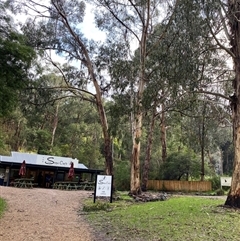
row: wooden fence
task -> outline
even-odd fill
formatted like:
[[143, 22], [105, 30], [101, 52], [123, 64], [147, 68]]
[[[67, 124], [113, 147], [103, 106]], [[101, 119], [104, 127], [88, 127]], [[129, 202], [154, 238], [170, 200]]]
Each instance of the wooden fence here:
[[211, 191], [212, 189], [212, 183], [209, 181], [185, 181], [165, 180], [148, 180], [147, 187], [148, 190], [170, 191], [180, 191], [189, 192], [196, 191], [200, 192]]

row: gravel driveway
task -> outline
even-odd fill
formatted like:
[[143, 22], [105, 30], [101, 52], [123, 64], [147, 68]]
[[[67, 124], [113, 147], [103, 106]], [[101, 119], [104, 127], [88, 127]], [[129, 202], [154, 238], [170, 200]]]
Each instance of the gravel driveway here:
[[46, 241], [44, 240], [52, 241], [95, 241], [94, 232], [82, 218], [81, 216], [77, 215], [77, 212], [81, 207], [83, 200], [91, 195], [92, 192], [84, 191], [67, 191], [51, 189], [40, 189], [42, 188], [26, 189], [0, 186], [0, 197], [4, 198], [7, 202], [8, 207], [2, 218], [0, 220], [0, 241]]

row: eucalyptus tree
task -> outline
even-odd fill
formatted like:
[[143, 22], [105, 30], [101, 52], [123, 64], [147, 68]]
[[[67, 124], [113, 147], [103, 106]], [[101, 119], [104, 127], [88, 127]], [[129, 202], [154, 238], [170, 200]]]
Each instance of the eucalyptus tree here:
[[[202, 13], [201, 5], [196, 1], [180, 1], [175, 9], [175, 13], [172, 17], [172, 21], [167, 30], [163, 23], [155, 26], [153, 34], [148, 40], [149, 49], [154, 44], [155, 40], [164, 33], [164, 37], [160, 43], [155, 47], [155, 51], [149, 54], [146, 63], [146, 75], [148, 80], [148, 84], [144, 92], [143, 105], [146, 110], [156, 109], [157, 105], [158, 113], [153, 114], [153, 118], [160, 117], [161, 125], [162, 162], [166, 159], [166, 152], [167, 148], [166, 141], [166, 124], [169, 125], [165, 120], [166, 116], [171, 116], [170, 112], [182, 112], [182, 114], [191, 108], [197, 97], [199, 90], [204, 86], [208, 87], [213, 85], [213, 80], [208, 76], [213, 75], [222, 75], [225, 70], [223, 67], [221, 59], [216, 51], [212, 50], [212, 38], [209, 34], [208, 27]], [[146, 156], [144, 167], [148, 169], [150, 160], [149, 149]], [[146, 187], [147, 175], [148, 170], [143, 170], [143, 186]], [[149, 138], [152, 136], [149, 133]], [[224, 70], [219, 70], [221, 68]]]
[[[144, 111], [142, 103], [143, 95], [145, 89], [148, 82], [146, 71], [146, 60], [149, 54], [155, 50], [155, 48], [161, 41], [164, 34], [164, 30], [162, 36], [158, 36], [151, 48], [147, 48], [147, 41], [153, 32], [154, 26], [161, 18], [165, 18], [165, 22], [171, 22], [171, 17], [174, 13], [174, 10], [179, 1], [174, 1], [170, 2], [166, 1], [161, 2], [152, 0], [142, 1], [114, 1], [114, 2], [102, 0], [97, 0], [93, 1], [98, 5], [97, 17], [96, 17], [99, 28], [106, 30], [111, 38], [122, 43], [124, 43], [130, 47], [132, 42], [135, 41], [139, 52], [138, 64], [134, 63], [136, 67], [132, 72], [135, 78], [133, 84], [128, 86], [132, 93], [132, 112], [132, 143], [131, 166], [131, 176], [130, 193], [135, 194], [141, 193], [140, 172], [140, 147], [142, 136], [143, 115]], [[165, 12], [165, 16], [160, 16], [160, 7], [166, 7], [167, 11]], [[125, 57], [127, 61], [131, 58], [131, 54]], [[168, 28], [168, 24], [166, 24], [166, 29]]]
[[[234, 141], [235, 151], [233, 172], [231, 188], [225, 203], [227, 205], [234, 206], [240, 208], [240, 178], [239, 174], [240, 170], [240, 152], [239, 148], [240, 142], [240, 100], [240, 45], [239, 47], [240, 39], [240, 28], [239, 24], [240, 18], [240, 6], [239, 1], [231, 0], [227, 2], [228, 6], [228, 10], [227, 15], [229, 22], [230, 33], [229, 34], [229, 44], [231, 45], [231, 49], [227, 48], [227, 50], [231, 55], [233, 59], [235, 76], [233, 83], [234, 93], [231, 97], [231, 105], [233, 117], [233, 123]], [[224, 5], [222, 4], [223, 9], [225, 9]]]
[[[63, 55], [68, 61], [73, 61], [80, 66], [78, 73], [78, 77], [73, 81], [68, 80], [69, 75], [66, 75], [56, 63], [52, 62], [59, 70], [63, 75], [66, 82], [65, 90], [71, 90], [72, 94], [77, 95], [81, 98], [94, 102], [97, 109], [102, 129], [104, 140], [104, 151], [107, 174], [112, 174], [113, 169], [112, 154], [111, 141], [108, 128], [108, 124], [104, 107], [103, 92], [104, 86], [101, 86], [101, 69], [99, 65], [95, 60], [97, 54], [97, 47], [98, 43], [86, 39], [81, 31], [81, 27], [80, 26], [83, 21], [87, 2], [75, 0], [68, 1], [58, 0], [52, 0], [48, 3], [40, 3], [37, 1], [31, 0], [23, 1], [14, 1], [19, 6], [33, 12], [34, 18], [27, 21], [22, 29], [28, 37], [30, 43], [36, 48], [42, 50], [54, 50]], [[94, 87], [95, 93], [91, 93], [84, 88], [82, 88], [82, 81], [86, 83], [91, 83]], [[15, 6], [12, 1], [8, 1], [10, 5]]]
[[240, 130], [240, 87], [240, 48], [239, 44], [240, 40], [240, 28], [239, 24], [240, 16], [240, 8], [239, 1], [235, 0], [219, 0], [217, 1], [203, 1], [203, 12], [208, 22], [209, 28], [217, 46], [222, 49], [232, 58], [233, 66], [234, 77], [232, 82], [233, 84], [232, 94], [229, 99], [232, 112], [233, 126], [234, 157], [232, 180], [231, 188], [225, 203], [227, 205], [236, 207], [240, 208], [240, 178], [239, 174], [240, 170], [240, 152], [239, 147], [240, 133], [239, 128]]
[[[204, 165], [207, 163], [214, 170], [219, 174], [218, 165], [222, 166], [221, 165], [222, 159], [220, 152], [220, 147], [219, 140], [220, 136], [215, 134], [221, 129], [221, 130], [225, 129], [230, 117], [225, 105], [221, 106], [218, 99], [212, 98], [205, 95], [200, 95], [193, 106], [194, 107], [183, 113], [181, 127], [182, 143], [201, 155], [201, 168], [200, 172], [202, 182], [204, 179], [205, 173], [205, 169]], [[219, 157], [217, 161], [214, 157], [218, 152]], [[225, 140], [228, 140], [229, 136], [225, 136]]]

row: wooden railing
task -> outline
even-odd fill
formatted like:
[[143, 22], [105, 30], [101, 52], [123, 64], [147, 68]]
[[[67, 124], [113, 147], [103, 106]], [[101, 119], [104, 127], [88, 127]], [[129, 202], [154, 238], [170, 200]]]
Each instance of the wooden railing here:
[[167, 180], [148, 180], [147, 187], [148, 190], [170, 191], [179, 191], [190, 192], [195, 191], [202, 192], [211, 191], [212, 189], [212, 183], [209, 181], [187, 181]]

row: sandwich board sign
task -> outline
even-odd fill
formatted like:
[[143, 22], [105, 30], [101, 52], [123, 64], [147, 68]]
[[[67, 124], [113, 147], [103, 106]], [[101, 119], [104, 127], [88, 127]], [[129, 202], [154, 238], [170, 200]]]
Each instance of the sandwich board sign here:
[[94, 204], [95, 202], [96, 197], [108, 197], [110, 198], [110, 202], [112, 202], [112, 198], [113, 180], [113, 176], [111, 175], [98, 175], [97, 174], [95, 183], [94, 200]]

